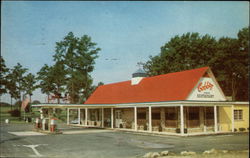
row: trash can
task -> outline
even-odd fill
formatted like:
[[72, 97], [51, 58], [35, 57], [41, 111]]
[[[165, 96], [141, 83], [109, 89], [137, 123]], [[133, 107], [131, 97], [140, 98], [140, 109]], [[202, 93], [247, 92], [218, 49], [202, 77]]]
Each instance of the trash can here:
[[41, 129], [41, 120], [38, 118], [36, 118], [35, 123], [35, 128], [39, 129], [40, 127]]
[[5, 119], [5, 123], [8, 124], [9, 124], [9, 119]]
[[44, 130], [48, 130], [48, 121], [46, 120], [49, 120], [44, 118], [42, 121], [42, 129]]
[[52, 118], [50, 122], [50, 130], [51, 132], [55, 132], [56, 130], [56, 119], [54, 118]]

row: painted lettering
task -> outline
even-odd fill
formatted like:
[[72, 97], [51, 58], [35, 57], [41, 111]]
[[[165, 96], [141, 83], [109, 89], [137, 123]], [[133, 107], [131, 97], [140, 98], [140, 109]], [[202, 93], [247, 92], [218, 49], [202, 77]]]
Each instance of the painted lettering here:
[[211, 83], [207, 81], [203, 84], [202, 82], [200, 83], [199, 83], [198, 87], [197, 87], [199, 92], [209, 89], [212, 90], [212, 89], [214, 85]]

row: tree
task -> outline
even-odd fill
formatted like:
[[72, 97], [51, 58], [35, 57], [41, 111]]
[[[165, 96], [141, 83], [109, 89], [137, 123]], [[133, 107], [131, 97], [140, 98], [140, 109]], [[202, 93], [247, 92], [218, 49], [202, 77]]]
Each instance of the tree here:
[[28, 75], [24, 77], [24, 84], [25, 94], [28, 94], [30, 98], [30, 102], [32, 101], [31, 96], [33, 95], [33, 91], [38, 88], [37, 87], [35, 84], [36, 84], [36, 79], [34, 75], [30, 73]]
[[7, 88], [9, 95], [10, 93], [11, 101], [11, 110], [12, 108], [12, 104], [13, 106], [12, 102], [13, 98], [17, 100], [18, 98], [19, 100], [20, 96], [18, 88], [16, 82], [16, 77], [13, 72], [13, 69], [11, 69], [10, 73], [6, 76], [7, 82], [6, 88]]
[[41, 82], [38, 85], [39, 88], [41, 88], [42, 93], [46, 94], [48, 97], [48, 99], [51, 92], [52, 94], [53, 89], [55, 89], [54, 85], [52, 84], [51, 84], [53, 80], [53, 77], [51, 75], [51, 67], [49, 67], [46, 63], [40, 70], [37, 74], [38, 75], [37, 80]]
[[15, 65], [12, 71], [13, 82], [16, 83], [18, 91], [19, 94], [18, 94], [20, 98], [19, 97], [20, 101], [22, 100], [21, 97], [22, 93], [26, 90], [25, 89], [24, 74], [26, 73], [28, 69], [27, 68], [23, 68], [21, 64], [19, 63], [17, 63], [16, 67]]
[[187, 33], [180, 36], [176, 36], [173, 38], [163, 46], [161, 47], [161, 51], [159, 55], [155, 56], [150, 56], [150, 60], [145, 63], [141, 63], [145, 71], [151, 76], [162, 74], [190, 69], [210, 65], [209, 59], [213, 57], [216, 51], [217, 47], [215, 38], [208, 35], [201, 36], [197, 33]]
[[1, 82], [0, 87], [0, 96], [5, 93], [7, 93], [6, 89], [8, 82], [6, 78], [7, 75], [9, 71], [10, 70], [6, 67], [5, 62], [5, 61], [1, 55], [0, 58], [0, 84]]
[[[88, 92], [91, 87], [92, 81], [91, 77], [90, 77], [89, 73], [93, 71], [95, 62], [94, 60], [98, 57], [97, 54], [100, 50], [100, 48], [96, 48], [96, 43], [92, 42], [90, 37], [86, 35], [83, 36], [79, 38], [74, 36], [75, 35], [71, 32], [61, 41], [56, 43], [56, 48], [54, 57], [54, 61], [63, 63], [67, 72], [66, 79], [66, 88], [71, 100], [69, 101], [72, 103], [76, 103], [81, 101], [80, 98], [86, 98]], [[80, 95], [82, 91], [82, 96], [80, 96]]]
[[65, 80], [66, 74], [66, 72], [65, 67], [62, 61], [57, 61], [51, 68], [49, 73], [50, 73], [51, 78], [53, 86], [52, 85], [53, 89], [52, 92], [53, 92], [56, 97], [57, 95], [57, 102], [60, 103], [60, 98], [62, 94], [65, 90], [66, 78]]

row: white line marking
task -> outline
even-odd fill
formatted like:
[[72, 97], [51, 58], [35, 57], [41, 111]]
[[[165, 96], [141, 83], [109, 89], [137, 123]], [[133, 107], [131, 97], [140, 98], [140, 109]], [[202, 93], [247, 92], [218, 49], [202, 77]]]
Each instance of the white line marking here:
[[22, 132], [9, 132], [7, 133], [13, 134], [19, 136], [32, 136], [41, 135], [45, 135], [47, 134], [37, 132], [29, 131], [24, 131]]
[[[39, 146], [40, 145], [49, 145], [47, 144], [38, 144], [36, 145], [23, 145], [21, 146], [27, 147], [31, 148], [35, 154], [36, 155], [29, 155], [32, 157], [40, 157], [44, 156], [40, 154], [35, 148]], [[20, 146], [22, 145], [14, 145], [16, 146]]]

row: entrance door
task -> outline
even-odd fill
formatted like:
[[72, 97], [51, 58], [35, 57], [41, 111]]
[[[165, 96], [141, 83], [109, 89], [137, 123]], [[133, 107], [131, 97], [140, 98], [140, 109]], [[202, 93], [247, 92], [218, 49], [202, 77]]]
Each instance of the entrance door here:
[[118, 128], [119, 128], [121, 123], [122, 123], [121, 114], [121, 110], [116, 110], [115, 113], [115, 127]]

